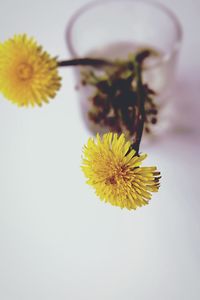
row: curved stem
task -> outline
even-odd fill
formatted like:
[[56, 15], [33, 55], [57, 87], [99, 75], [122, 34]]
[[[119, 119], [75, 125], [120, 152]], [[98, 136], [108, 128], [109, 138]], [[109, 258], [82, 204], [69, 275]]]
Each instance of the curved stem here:
[[110, 61], [102, 59], [84, 58], [76, 58], [78, 59], [74, 59], [61, 61], [58, 62], [58, 67], [75, 66], [91, 66], [95, 67], [106, 66], [111, 66], [115, 64]]
[[141, 69], [141, 64], [137, 62], [136, 58], [134, 61], [134, 66], [136, 82], [137, 102], [137, 109], [136, 132], [136, 137], [134, 142], [131, 147], [136, 151], [136, 155], [140, 154], [139, 153], [139, 149], [143, 132], [145, 117], [145, 110], [144, 106], [145, 102], [145, 97], [142, 80]]
[[[145, 101], [145, 97], [142, 80], [141, 71], [141, 64], [140, 59], [136, 57], [134, 60], [134, 68], [136, 81], [137, 103], [136, 123], [136, 136], [134, 141], [130, 148], [132, 148], [136, 151], [136, 155], [140, 154], [139, 153], [139, 149], [143, 132], [144, 123], [145, 119], [145, 110], [144, 105]], [[104, 59], [86, 58], [78, 58], [76, 59], [66, 60], [58, 62], [58, 67], [77, 66], [90, 66], [94, 67], [109, 66], [116, 66], [116, 64], [115, 63]]]

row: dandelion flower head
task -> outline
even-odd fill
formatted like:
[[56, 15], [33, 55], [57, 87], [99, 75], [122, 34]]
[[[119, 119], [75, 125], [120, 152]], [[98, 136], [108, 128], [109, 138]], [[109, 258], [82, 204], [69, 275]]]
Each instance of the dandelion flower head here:
[[43, 51], [42, 47], [37, 44], [33, 38], [30, 38], [25, 35], [16, 35], [12, 38], [0, 44], [0, 92], [8, 99], [19, 106], [40, 105], [44, 102], [48, 102], [49, 98], [53, 98], [60, 87], [60, 78], [57, 69], [57, 62], [55, 58], [51, 58], [47, 52]]
[[152, 192], [157, 192], [159, 188], [160, 171], [159, 173], [156, 167], [141, 167], [142, 162], [146, 158], [147, 154], [136, 155], [136, 151], [130, 148], [131, 144], [130, 141], [126, 141], [124, 134], [119, 135], [112, 133], [104, 134], [102, 138], [97, 134], [96, 139], [89, 138], [88, 143], [84, 146], [83, 153], [84, 151], [82, 169], [88, 181], [86, 182], [93, 187], [100, 199], [111, 204], [122, 208], [133, 209], [148, 204], [148, 203], [152, 196]]

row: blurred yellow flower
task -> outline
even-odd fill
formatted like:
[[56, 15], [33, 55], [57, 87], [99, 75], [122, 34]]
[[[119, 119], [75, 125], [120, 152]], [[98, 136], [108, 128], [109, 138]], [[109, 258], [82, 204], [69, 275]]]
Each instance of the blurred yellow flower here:
[[43, 51], [42, 47], [37, 44], [33, 38], [30, 38], [25, 35], [16, 35], [12, 38], [0, 44], [0, 92], [8, 99], [19, 106], [42, 105], [42, 102], [48, 102], [49, 98], [55, 97], [57, 91], [60, 87], [60, 79], [57, 69], [57, 62], [55, 58], [51, 58], [47, 52]]
[[124, 134], [119, 135], [111, 133], [107, 134], [104, 134], [102, 138], [97, 133], [96, 140], [90, 138], [84, 147], [83, 151], [84, 153], [82, 169], [85, 175], [88, 179], [87, 183], [93, 187], [100, 199], [122, 208], [133, 209], [148, 204], [148, 203], [152, 196], [151, 192], [157, 192], [159, 187], [160, 172], [158, 172], [156, 167], [140, 167], [141, 163], [148, 155], [144, 154], [137, 156], [134, 150], [130, 150], [131, 143], [125, 140]]

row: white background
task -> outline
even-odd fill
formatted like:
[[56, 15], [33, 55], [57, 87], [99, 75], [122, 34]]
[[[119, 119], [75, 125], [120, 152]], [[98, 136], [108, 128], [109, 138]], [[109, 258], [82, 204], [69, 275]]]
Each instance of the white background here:
[[[120, 300], [124, 299], [129, 300], [200, 300], [200, 197], [199, 192], [200, 134], [200, 40], [199, 36], [200, 24], [200, 0], [165, 0], [161, 1], [174, 11], [182, 23], [184, 36], [179, 63], [176, 104], [179, 112], [176, 119], [176, 127], [172, 133], [165, 136], [142, 150], [149, 153], [149, 164], [157, 164], [163, 175], [161, 190], [155, 194], [149, 206], [133, 211], [122, 210], [100, 202], [91, 188], [84, 183], [85, 180], [80, 170], [80, 164], [82, 147], [89, 135], [80, 116], [78, 98], [72, 69], [65, 69], [61, 71], [63, 86], [55, 100], [41, 108], [29, 109], [19, 109], [0, 96], [0, 300]], [[85, 4], [86, 0], [60, 0], [54, 1], [40, 0], [0, 0], [0, 40], [4, 41], [15, 33], [27, 33], [35, 38], [53, 55], [58, 55], [63, 58], [69, 57], [65, 39], [65, 30], [69, 19], [79, 6]]]

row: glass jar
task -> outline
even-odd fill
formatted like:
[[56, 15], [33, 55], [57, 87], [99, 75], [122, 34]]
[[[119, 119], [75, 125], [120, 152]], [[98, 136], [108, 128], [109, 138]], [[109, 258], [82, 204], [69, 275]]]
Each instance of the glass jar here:
[[[168, 127], [170, 123], [170, 113], [169, 104], [172, 97], [173, 85], [175, 77], [175, 72], [182, 36], [182, 32], [180, 24], [174, 14], [167, 8], [160, 4], [152, 2], [140, 0], [108, 0], [106, 1], [98, 1], [92, 2], [82, 7], [74, 14], [69, 22], [67, 30], [67, 43], [72, 57], [94, 57], [110, 59], [123, 58], [127, 58], [128, 54], [136, 52], [141, 48], [148, 48], [158, 55], [151, 56], [145, 60], [143, 71], [143, 81], [156, 93], [155, 100], [158, 111], [157, 124], [150, 127], [153, 134], [158, 134]], [[93, 133], [109, 131], [109, 128], [99, 126], [88, 118], [88, 113], [91, 109], [92, 102], [88, 100], [93, 92], [91, 88], [85, 87], [80, 87], [80, 101], [82, 114], [87, 126]], [[80, 69], [76, 70], [77, 81], [81, 83]]]

